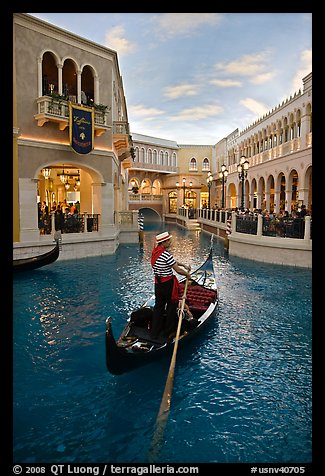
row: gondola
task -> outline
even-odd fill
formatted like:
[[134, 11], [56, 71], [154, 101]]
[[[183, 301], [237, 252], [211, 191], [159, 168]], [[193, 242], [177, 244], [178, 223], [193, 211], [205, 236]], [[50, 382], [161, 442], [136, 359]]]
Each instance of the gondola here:
[[[141, 367], [164, 355], [172, 353], [175, 341], [175, 337], [169, 340], [154, 339], [150, 336], [149, 323], [155, 301], [154, 295], [137, 310], [132, 312], [117, 342], [114, 338], [112, 330], [112, 320], [110, 316], [106, 320], [106, 365], [109, 372], [114, 375], [119, 375]], [[183, 319], [178, 345], [179, 348], [202, 330], [216, 313], [218, 302], [218, 293], [212, 257], [212, 245], [206, 261], [198, 269], [191, 273], [191, 278], [188, 284], [185, 301], [194, 317], [194, 326]], [[179, 281], [182, 295], [184, 293], [185, 278]]]
[[60, 239], [56, 239], [56, 244], [52, 250], [41, 255], [32, 257], [13, 260], [13, 271], [15, 272], [28, 271], [36, 269], [52, 263], [58, 259], [61, 247]]

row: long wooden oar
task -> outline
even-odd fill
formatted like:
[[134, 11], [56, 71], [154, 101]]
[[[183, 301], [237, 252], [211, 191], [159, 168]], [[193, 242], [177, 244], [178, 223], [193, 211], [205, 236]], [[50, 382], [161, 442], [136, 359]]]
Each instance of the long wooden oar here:
[[173, 386], [174, 375], [178, 345], [181, 328], [186, 296], [189, 279], [187, 277], [182, 298], [181, 305], [179, 312], [178, 324], [172, 357], [161, 403], [156, 422], [155, 432], [153, 438], [151, 448], [149, 452], [149, 461], [154, 462], [159, 452], [161, 445], [165, 427], [167, 422], [171, 401], [171, 397]]

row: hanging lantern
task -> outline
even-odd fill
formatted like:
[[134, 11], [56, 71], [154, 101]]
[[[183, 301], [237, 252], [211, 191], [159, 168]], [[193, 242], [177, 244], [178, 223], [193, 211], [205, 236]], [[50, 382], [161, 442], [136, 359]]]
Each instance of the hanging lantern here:
[[47, 179], [49, 178], [51, 173], [51, 169], [49, 168], [44, 168], [43, 170], [42, 168], [42, 173], [46, 180]]
[[59, 176], [60, 180], [63, 184], [67, 184], [66, 183], [68, 180], [68, 175], [66, 172], [65, 174], [64, 167], [63, 165], [62, 173]]

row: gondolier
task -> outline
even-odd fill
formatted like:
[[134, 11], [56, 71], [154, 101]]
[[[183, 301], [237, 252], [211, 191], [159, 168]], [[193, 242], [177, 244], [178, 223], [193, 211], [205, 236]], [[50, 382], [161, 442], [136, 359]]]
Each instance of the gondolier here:
[[189, 272], [192, 267], [176, 261], [172, 254], [167, 250], [170, 246], [172, 236], [168, 232], [164, 232], [156, 236], [156, 244], [152, 252], [151, 263], [154, 272], [155, 280], [155, 302], [151, 327], [151, 334], [153, 338], [163, 337], [167, 338], [176, 330], [177, 324], [177, 308], [179, 297], [179, 287], [177, 278], [173, 271], [186, 277], [190, 278]]
[[[112, 317], [107, 317], [106, 322], [106, 364], [108, 371], [114, 375], [119, 375], [138, 368], [173, 352], [175, 340], [153, 339], [147, 325], [151, 321], [155, 302], [155, 293], [150, 298], [139, 308], [131, 313], [123, 330], [116, 341], [114, 337], [112, 327]], [[218, 302], [218, 293], [212, 255], [213, 250], [212, 245], [213, 235], [211, 235], [211, 245], [208, 257], [197, 269], [191, 272], [191, 279], [186, 294], [186, 304], [197, 322], [197, 326], [191, 326], [179, 335], [179, 346], [183, 347], [188, 342], [211, 322], [216, 313]], [[180, 288], [180, 295], [184, 294], [187, 280], [181, 277], [179, 284]], [[135, 313], [142, 316], [141, 320], [133, 318]]]

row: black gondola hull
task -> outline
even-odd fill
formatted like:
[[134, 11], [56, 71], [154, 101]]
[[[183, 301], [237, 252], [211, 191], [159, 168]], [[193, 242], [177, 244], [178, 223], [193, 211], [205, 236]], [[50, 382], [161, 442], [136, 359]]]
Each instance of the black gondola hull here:
[[52, 263], [58, 259], [60, 251], [60, 245], [58, 240], [55, 247], [50, 251], [38, 256], [13, 260], [13, 271], [15, 272], [28, 271], [36, 269], [47, 265]]
[[[174, 346], [174, 340], [165, 344], [163, 347], [143, 353], [129, 353], [126, 349], [122, 348], [117, 345], [112, 332], [112, 321], [110, 317], [106, 321], [106, 365], [109, 372], [114, 375], [119, 375], [137, 369], [165, 356], [168, 356], [172, 354]], [[192, 338], [197, 336], [201, 331], [212, 319], [216, 313], [218, 303], [216, 302], [211, 314], [206, 318], [202, 324], [198, 326], [189, 333], [179, 339], [178, 347], [183, 348]]]
[[[148, 327], [132, 322], [130, 317], [118, 340], [115, 340], [112, 329], [112, 318], [107, 318], [106, 323], [106, 365], [109, 372], [114, 375], [120, 375], [148, 364], [166, 355], [172, 354], [174, 346], [175, 339], [158, 341], [151, 338]], [[212, 258], [212, 244], [209, 255], [203, 264], [195, 271], [191, 275], [191, 284], [187, 287], [188, 306], [196, 320], [195, 327], [186, 328], [180, 335], [178, 345], [181, 349], [189, 340], [198, 335], [215, 316], [218, 304], [218, 296]], [[152, 310], [154, 305], [154, 295], [139, 309], [145, 311]], [[179, 283], [184, 288], [185, 279]]]

